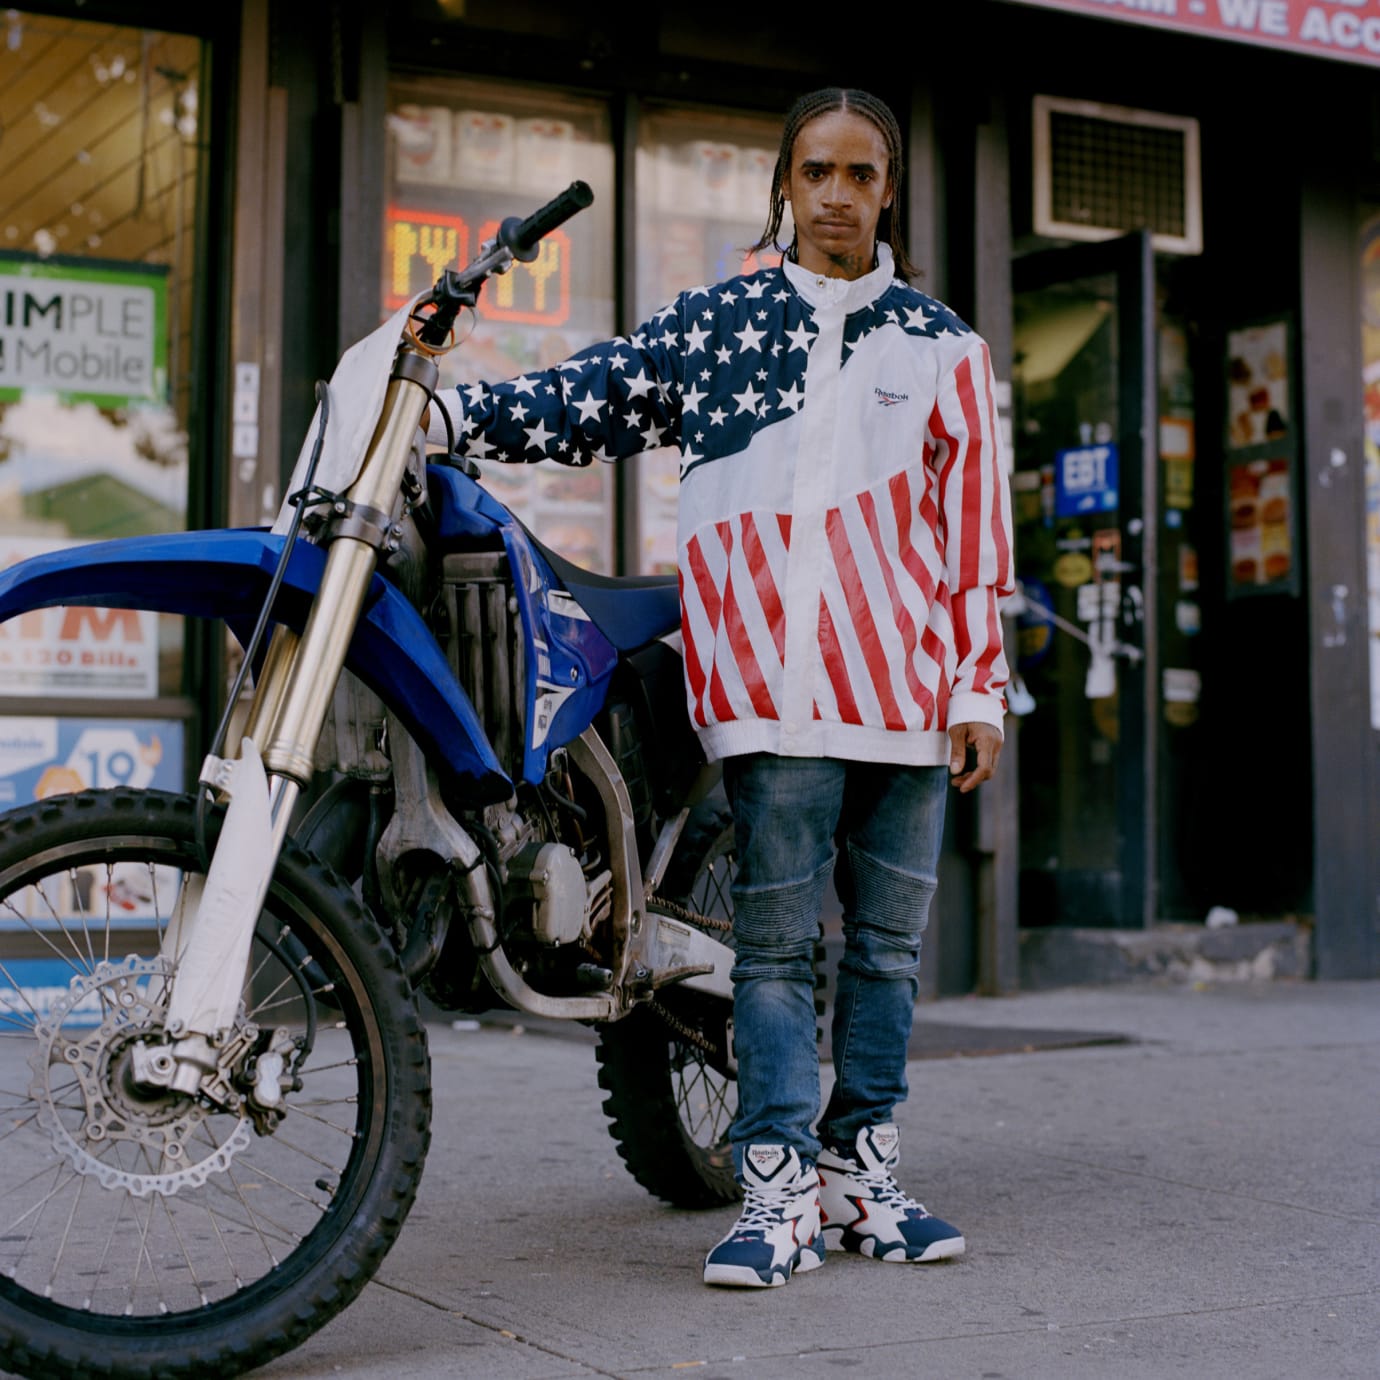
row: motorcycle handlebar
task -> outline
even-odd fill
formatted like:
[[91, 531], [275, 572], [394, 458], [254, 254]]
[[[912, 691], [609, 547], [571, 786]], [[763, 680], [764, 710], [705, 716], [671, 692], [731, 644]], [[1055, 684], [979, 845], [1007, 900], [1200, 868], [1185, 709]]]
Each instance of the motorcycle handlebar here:
[[553, 230], [593, 202], [593, 191], [584, 181], [576, 180], [564, 191], [524, 220], [512, 216], [504, 220], [499, 231], [498, 240], [519, 261], [528, 262], [536, 258], [538, 242]]
[[577, 180], [558, 196], [525, 219], [510, 216], [502, 222], [495, 240], [487, 242], [479, 256], [462, 271], [447, 270], [435, 284], [427, 301], [434, 306], [434, 310], [417, 331], [418, 338], [424, 346], [435, 348], [444, 345], [460, 308], [475, 305], [480, 288], [490, 273], [505, 273], [513, 261], [529, 262], [536, 258], [539, 240], [593, 202], [594, 195], [587, 183]]

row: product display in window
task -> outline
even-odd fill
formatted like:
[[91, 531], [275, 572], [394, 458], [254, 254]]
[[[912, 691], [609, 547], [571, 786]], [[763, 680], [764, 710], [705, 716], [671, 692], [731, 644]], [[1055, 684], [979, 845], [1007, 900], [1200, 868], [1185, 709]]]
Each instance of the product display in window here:
[[[519, 88], [440, 80], [420, 84], [396, 82], [390, 93], [388, 187], [381, 310], [385, 315], [428, 286], [442, 270], [465, 265], [508, 215], [526, 215], [579, 178], [595, 192], [595, 203], [584, 215], [542, 240], [538, 255], [487, 286], [476, 310], [485, 328], [441, 360], [442, 387], [509, 377], [555, 364], [586, 345], [614, 334], [614, 174], [607, 112], [602, 103], [529, 95]], [[614, 475], [609, 466], [574, 472], [484, 463], [485, 482], [544, 542], [578, 564], [603, 573], [614, 569]]]

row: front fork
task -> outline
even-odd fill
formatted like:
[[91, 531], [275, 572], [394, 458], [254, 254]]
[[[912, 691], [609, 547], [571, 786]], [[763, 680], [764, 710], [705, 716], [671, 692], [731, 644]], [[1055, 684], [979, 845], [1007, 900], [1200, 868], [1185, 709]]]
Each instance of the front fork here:
[[380, 553], [391, 541], [391, 518], [422, 414], [437, 381], [438, 371], [430, 356], [407, 345], [397, 355], [380, 416], [357, 479], [345, 494], [332, 498], [324, 539], [330, 543], [322, 580], [300, 638], [280, 626], [267, 655], [236, 761], [208, 761], [204, 781], [230, 798], [217, 849], [195, 908], [172, 941], [177, 965], [166, 1017], [175, 1063], [170, 1086], [193, 1095], [219, 1066], [238, 1012], [254, 932], [298, 794], [312, 777], [315, 750]]

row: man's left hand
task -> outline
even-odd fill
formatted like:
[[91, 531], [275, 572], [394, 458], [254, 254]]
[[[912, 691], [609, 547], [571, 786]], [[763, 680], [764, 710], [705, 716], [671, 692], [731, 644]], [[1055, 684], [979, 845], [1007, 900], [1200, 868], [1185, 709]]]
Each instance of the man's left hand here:
[[[993, 776], [1002, 747], [1002, 734], [996, 727], [982, 721], [950, 725], [948, 730], [952, 746], [949, 768], [952, 784], [965, 794]], [[970, 746], [974, 754], [974, 763], [969, 767], [968, 758]]]

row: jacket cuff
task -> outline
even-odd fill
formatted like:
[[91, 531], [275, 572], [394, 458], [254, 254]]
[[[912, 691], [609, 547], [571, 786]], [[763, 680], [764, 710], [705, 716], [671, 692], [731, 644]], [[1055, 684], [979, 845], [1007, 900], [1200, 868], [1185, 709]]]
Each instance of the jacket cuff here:
[[1005, 706], [1002, 696], [971, 692], [954, 692], [947, 702], [946, 721], [948, 726], [972, 722], [981, 722], [994, 727], [1001, 733]]

